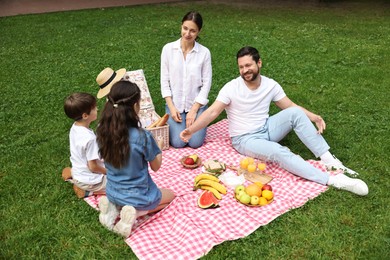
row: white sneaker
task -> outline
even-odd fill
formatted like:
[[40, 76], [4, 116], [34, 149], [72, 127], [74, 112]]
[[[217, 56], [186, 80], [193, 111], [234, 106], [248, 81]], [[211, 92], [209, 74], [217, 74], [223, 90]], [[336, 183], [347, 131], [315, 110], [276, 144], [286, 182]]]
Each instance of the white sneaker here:
[[351, 169], [350, 169], [343, 165], [343, 163], [333, 155], [334, 159], [332, 162], [328, 163], [322, 162], [324, 164], [328, 171], [343, 170], [345, 174], [346, 173], [347, 173], [353, 176], [355, 176], [359, 175], [358, 173]]
[[359, 179], [357, 179], [351, 178], [343, 174], [337, 174], [339, 175], [329, 177], [328, 185], [332, 186], [338, 189], [346, 190], [361, 196], [364, 196], [368, 194], [368, 188], [367, 184], [363, 181]]
[[113, 230], [115, 221], [119, 214], [119, 210], [116, 208], [115, 204], [111, 203], [106, 196], [102, 196], [99, 201], [99, 207], [100, 211], [99, 218], [100, 223], [106, 227], [108, 229], [112, 231]]
[[120, 214], [120, 221], [114, 226], [113, 231], [117, 233], [126, 238], [130, 236], [131, 230], [136, 218], [136, 211], [134, 207], [130, 206], [124, 206], [121, 211]]

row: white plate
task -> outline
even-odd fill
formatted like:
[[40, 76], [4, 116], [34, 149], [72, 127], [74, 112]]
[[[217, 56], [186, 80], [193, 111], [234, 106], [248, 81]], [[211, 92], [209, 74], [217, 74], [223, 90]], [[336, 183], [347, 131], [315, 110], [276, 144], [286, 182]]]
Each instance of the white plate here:
[[242, 175], [237, 176], [236, 173], [235, 173], [231, 171], [224, 171], [219, 177], [220, 180], [226, 185], [233, 188], [244, 183], [245, 181], [245, 177]]

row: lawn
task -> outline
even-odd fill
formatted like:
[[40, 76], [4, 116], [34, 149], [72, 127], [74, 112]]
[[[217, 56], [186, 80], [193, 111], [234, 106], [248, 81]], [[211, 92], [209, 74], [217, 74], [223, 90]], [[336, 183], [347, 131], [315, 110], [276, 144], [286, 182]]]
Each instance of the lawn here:
[[[359, 197], [347, 192], [331, 189], [298, 209], [288, 212], [245, 238], [234, 241], [227, 241], [213, 248], [203, 259], [390, 259], [390, 216], [388, 212], [390, 181], [388, 153], [390, 149], [389, 132], [390, 9], [388, 4], [344, 3], [281, 6], [242, 3], [238, 5], [225, 1], [184, 1], [178, 3], [135, 6], [7, 17], [0, 18], [0, 88], [1, 92], [0, 115], [1, 124], [0, 145], [0, 259], [38, 259], [42, 258], [65, 259], [136, 259], [135, 255], [121, 238], [103, 228], [98, 221], [98, 212], [74, 196], [72, 188], [60, 178], [62, 168], [69, 165], [68, 131], [72, 123], [63, 113], [63, 99], [75, 90], [97, 94], [96, 76], [104, 67], [123, 68], [128, 70], [143, 69], [158, 113], [163, 115], [164, 105], [159, 88], [160, 54], [164, 44], [179, 38], [181, 17], [189, 10], [199, 10], [205, 19], [200, 42], [209, 48], [212, 54], [213, 80], [210, 101], [214, 101], [220, 88], [228, 81], [238, 76], [235, 54], [243, 45], [252, 45], [260, 50], [263, 62], [262, 74], [277, 80], [292, 100], [321, 115], [327, 123], [325, 137], [334, 153], [349, 167], [359, 172], [361, 178], [369, 184], [370, 194], [366, 197]], [[312, 155], [293, 134], [282, 143], [306, 159], [314, 159]], [[225, 118], [224, 113], [217, 120]], [[277, 111], [273, 106], [272, 113]]]

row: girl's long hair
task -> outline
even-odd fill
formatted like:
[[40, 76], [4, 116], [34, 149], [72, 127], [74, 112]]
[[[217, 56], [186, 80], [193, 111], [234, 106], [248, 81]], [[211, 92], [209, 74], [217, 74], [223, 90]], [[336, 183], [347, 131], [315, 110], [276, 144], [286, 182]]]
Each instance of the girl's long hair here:
[[119, 81], [113, 85], [107, 97], [107, 101], [101, 114], [100, 120], [97, 129], [97, 140], [99, 147], [99, 152], [104, 161], [111, 164], [116, 168], [121, 168], [128, 163], [130, 155], [129, 132], [130, 127], [140, 128], [140, 121], [135, 107], [140, 105], [141, 92], [138, 86], [134, 83], [127, 81]]

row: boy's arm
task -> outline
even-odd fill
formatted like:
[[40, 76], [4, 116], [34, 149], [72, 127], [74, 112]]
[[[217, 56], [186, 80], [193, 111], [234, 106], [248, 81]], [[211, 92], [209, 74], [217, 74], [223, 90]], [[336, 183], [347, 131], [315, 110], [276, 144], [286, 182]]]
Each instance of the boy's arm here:
[[91, 172], [98, 173], [106, 174], [106, 168], [102, 166], [102, 162], [98, 159], [96, 159], [94, 160], [88, 161], [88, 168], [89, 168]]

